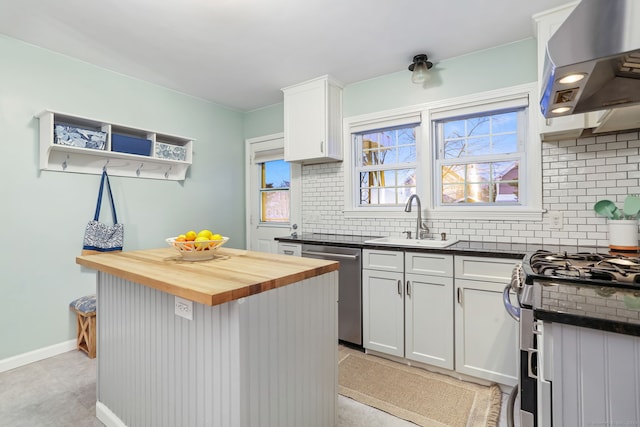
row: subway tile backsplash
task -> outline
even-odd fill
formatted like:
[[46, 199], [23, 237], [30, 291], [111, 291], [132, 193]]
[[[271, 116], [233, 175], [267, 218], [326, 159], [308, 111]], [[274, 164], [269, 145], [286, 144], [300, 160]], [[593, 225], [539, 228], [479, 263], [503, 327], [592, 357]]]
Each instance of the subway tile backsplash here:
[[[432, 220], [426, 212], [426, 220], [431, 232], [436, 235], [443, 232], [455, 239], [492, 242], [597, 246], [608, 246], [606, 219], [595, 214], [592, 207], [599, 199], [610, 199], [622, 208], [626, 194], [640, 194], [640, 142], [638, 129], [600, 136], [592, 135], [576, 139], [541, 143], [542, 157], [542, 172], [543, 208], [549, 212], [560, 211], [563, 216], [563, 224], [560, 230], [549, 229], [549, 213], [544, 213], [542, 221], [468, 220]], [[400, 235], [405, 230], [412, 230], [416, 225], [412, 215], [407, 214], [407, 219], [350, 219], [343, 216], [344, 198], [344, 168], [342, 163], [303, 165], [302, 182], [302, 232], [311, 232], [354, 235]]]

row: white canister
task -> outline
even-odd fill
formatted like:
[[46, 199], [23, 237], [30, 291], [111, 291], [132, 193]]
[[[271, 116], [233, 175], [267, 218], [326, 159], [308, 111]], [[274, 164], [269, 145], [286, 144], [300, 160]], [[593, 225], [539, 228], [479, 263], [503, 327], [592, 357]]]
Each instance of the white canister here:
[[608, 220], [609, 234], [609, 248], [614, 250], [625, 251], [636, 251], [639, 249], [638, 226], [638, 220]]

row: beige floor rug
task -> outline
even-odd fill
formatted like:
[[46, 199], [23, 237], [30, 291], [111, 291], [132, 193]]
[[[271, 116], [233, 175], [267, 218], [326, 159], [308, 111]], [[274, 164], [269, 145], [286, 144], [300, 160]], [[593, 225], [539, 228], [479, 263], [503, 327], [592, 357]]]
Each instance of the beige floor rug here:
[[340, 349], [339, 354], [339, 394], [350, 398], [421, 426], [447, 426], [476, 427], [496, 426], [500, 415], [501, 393], [497, 385], [487, 387], [458, 380], [450, 377], [394, 362], [348, 349]]

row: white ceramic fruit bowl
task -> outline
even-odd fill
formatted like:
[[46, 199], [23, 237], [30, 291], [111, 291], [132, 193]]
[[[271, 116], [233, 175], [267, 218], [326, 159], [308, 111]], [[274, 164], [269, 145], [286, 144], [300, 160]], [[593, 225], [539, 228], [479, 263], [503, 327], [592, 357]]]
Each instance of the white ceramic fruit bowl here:
[[180, 242], [175, 241], [176, 237], [167, 238], [166, 241], [169, 245], [175, 248], [180, 254], [183, 260], [194, 261], [209, 260], [214, 258], [216, 249], [225, 244], [230, 238], [223, 236], [221, 240], [207, 240], [195, 242], [194, 241]]

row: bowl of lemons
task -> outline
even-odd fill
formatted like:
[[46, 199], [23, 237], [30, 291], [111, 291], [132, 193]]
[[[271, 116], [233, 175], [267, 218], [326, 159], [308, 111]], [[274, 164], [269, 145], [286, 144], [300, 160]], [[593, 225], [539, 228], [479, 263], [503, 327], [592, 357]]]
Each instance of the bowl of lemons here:
[[166, 238], [167, 243], [178, 251], [183, 260], [193, 261], [209, 260], [215, 258], [215, 251], [227, 242], [229, 238], [205, 229], [197, 233], [191, 230], [184, 234], [181, 234], [175, 237]]

